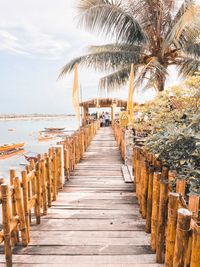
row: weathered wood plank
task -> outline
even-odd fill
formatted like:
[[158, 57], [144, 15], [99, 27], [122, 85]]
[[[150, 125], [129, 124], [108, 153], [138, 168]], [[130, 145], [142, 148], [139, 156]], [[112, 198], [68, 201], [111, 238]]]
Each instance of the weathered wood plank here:
[[131, 231], [139, 230], [143, 231], [145, 228], [145, 222], [142, 220], [132, 221], [134, 220], [111, 220], [85, 219], [79, 220], [81, 219], [70, 219], [66, 220], [61, 218], [60, 219], [56, 219], [46, 220], [44, 221], [39, 225], [32, 226], [32, 231], [37, 230], [41, 230], [48, 231], [60, 229], [63, 231], [67, 231], [65, 230], [71, 231], [84, 230], [89, 231], [87, 230], [94, 231], [105, 231], [103, 230], [109, 231], [118, 230], [116, 231], [133, 230]]
[[[90, 264], [90, 266], [96, 266], [96, 264], [151, 264], [155, 263], [155, 255], [151, 254], [145, 254], [141, 255], [106, 255], [108, 256], [103, 255], [89, 256], [90, 255], [81, 256], [51, 255], [13, 255], [13, 260], [15, 263], [22, 264], [20, 263], [24, 262], [27, 264], [47, 264], [47, 262], [51, 263], [52, 264], [64, 264], [65, 267], [68, 263], [70, 267], [72, 263], [73, 264], [77, 266], [77, 267], [82, 265], [80, 264]], [[4, 262], [4, 256], [0, 255], [0, 262]]]

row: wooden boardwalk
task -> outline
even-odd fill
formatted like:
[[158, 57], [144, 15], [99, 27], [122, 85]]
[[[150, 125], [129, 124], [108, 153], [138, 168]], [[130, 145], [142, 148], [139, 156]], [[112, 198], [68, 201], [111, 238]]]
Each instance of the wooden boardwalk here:
[[[100, 266], [117, 267], [121, 266], [132, 267], [149, 267], [164, 266], [155, 263], [155, 256], [151, 251], [149, 245], [149, 236], [144, 232], [145, 222], [139, 214], [139, 207], [131, 184], [126, 184], [123, 179], [121, 171], [121, 167], [122, 163], [120, 154], [112, 132], [111, 128], [102, 128], [98, 132], [80, 163], [76, 167], [70, 179], [66, 184], [63, 191], [59, 193], [58, 199], [49, 210], [49, 214], [42, 218], [40, 225], [31, 225], [31, 241], [28, 247], [24, 248], [18, 246], [13, 252], [13, 258], [14, 266], [26, 267], [41, 266], [60, 266], [81, 267], [85, 266], [96, 267]], [[4, 255], [0, 255], [1, 262], [0, 266], [4, 266]]]

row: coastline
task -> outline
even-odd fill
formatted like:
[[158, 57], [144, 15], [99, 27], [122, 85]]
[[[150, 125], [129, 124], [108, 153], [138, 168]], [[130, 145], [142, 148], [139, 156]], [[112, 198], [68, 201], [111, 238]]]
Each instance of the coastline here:
[[0, 115], [0, 121], [4, 121], [21, 120], [35, 120], [52, 119], [60, 119], [72, 117], [74, 117], [76, 116], [72, 114], [68, 114], [64, 115], [66, 114], [56, 115], [49, 115], [41, 114], [33, 115], [35, 114], [31, 115], [31, 114], [29, 115]]

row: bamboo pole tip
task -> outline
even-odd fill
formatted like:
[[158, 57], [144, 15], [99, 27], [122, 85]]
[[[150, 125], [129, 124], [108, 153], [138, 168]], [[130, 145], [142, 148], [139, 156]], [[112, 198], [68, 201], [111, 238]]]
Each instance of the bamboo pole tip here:
[[180, 208], [179, 210], [178, 208], [178, 215], [182, 215], [182, 216], [186, 217], [189, 216], [187, 217], [192, 216], [192, 214], [189, 210], [184, 208]]
[[5, 180], [4, 178], [0, 178], [0, 185], [4, 184]]
[[169, 195], [169, 197], [175, 198], [179, 198], [179, 194], [174, 192], [170, 192]]
[[9, 190], [8, 184], [4, 183], [2, 185], [1, 183], [1, 188], [2, 196], [5, 195], [3, 196], [8, 195], [8, 188]]

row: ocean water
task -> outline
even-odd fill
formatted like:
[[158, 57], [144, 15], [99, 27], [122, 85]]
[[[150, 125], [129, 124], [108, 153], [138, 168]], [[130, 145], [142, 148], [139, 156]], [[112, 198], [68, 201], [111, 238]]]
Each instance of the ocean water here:
[[[6, 144], [15, 143], [25, 142], [25, 154], [28, 156], [34, 156], [38, 154], [47, 152], [49, 147], [54, 144], [59, 140], [55, 139], [43, 142], [38, 142], [38, 135], [40, 130], [41, 132], [45, 128], [52, 127], [56, 127], [65, 128], [65, 134], [68, 135], [72, 134], [74, 130], [78, 129], [78, 124], [75, 117], [68, 117], [56, 118], [34, 119], [28, 119], [4, 120], [0, 121], [0, 145]], [[0, 159], [0, 178], [4, 178], [7, 181], [9, 181], [9, 169], [12, 168], [16, 169], [18, 175], [20, 175], [20, 171], [25, 167], [22, 165], [27, 163], [23, 155], [17, 155], [10, 158], [4, 159]], [[9, 131], [9, 129], [14, 129], [14, 131]]]

